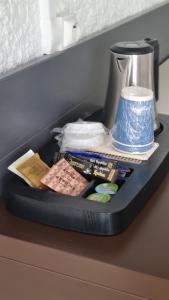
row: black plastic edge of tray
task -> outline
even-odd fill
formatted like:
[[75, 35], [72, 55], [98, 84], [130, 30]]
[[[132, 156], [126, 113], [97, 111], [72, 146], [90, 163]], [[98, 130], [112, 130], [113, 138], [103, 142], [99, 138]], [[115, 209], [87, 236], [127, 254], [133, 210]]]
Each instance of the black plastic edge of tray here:
[[104, 204], [91, 201], [78, 197], [65, 196], [51, 191], [44, 191], [31, 188], [27, 186], [19, 179], [15, 178], [9, 182], [6, 197], [6, 204], [8, 209], [17, 216], [37, 222], [57, 227], [64, 229], [99, 235], [114, 235], [124, 230], [132, 221], [151, 196], [162, 180], [168, 171], [169, 159], [169, 116], [161, 115], [160, 118], [164, 128], [157, 138], [157, 141], [160, 145], [149, 161], [143, 163], [139, 165], [133, 165], [134, 170], [131, 176], [126, 181], [126, 182], [115, 196], [114, 200], [109, 203]]

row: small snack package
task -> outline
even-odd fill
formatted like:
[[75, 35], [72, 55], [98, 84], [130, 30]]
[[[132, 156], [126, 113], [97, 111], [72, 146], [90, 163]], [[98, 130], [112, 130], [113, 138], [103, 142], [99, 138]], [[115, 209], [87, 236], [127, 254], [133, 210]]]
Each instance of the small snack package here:
[[33, 186], [31, 182], [22, 174], [17, 170], [19, 169], [17, 169], [19, 165], [20, 165], [34, 155], [34, 152], [31, 150], [30, 150], [27, 152], [11, 164], [8, 168], [9, 171], [10, 169], [10, 171], [18, 176], [24, 180], [28, 185], [32, 187]]
[[66, 195], [77, 196], [87, 187], [88, 183], [88, 181], [80, 174], [63, 158], [62, 159], [58, 161], [55, 165], [53, 165], [47, 174], [41, 179], [41, 183], [47, 186], [53, 190], [55, 191]]
[[18, 171], [31, 183], [33, 187], [41, 189], [45, 189], [46, 187], [41, 183], [41, 179], [50, 169], [41, 159], [38, 153], [35, 153], [35, 154], [25, 161], [17, 166], [17, 171]]
[[92, 175], [99, 178], [103, 179], [104, 181], [115, 182], [118, 176], [119, 171], [116, 169], [112, 169], [114, 168], [109, 169], [108, 167], [103, 167], [99, 166], [96, 164], [97, 165], [93, 165], [93, 171]]
[[55, 160], [60, 159], [58, 158], [64, 157], [67, 162], [74, 168], [79, 172], [83, 174], [92, 176], [93, 177], [100, 178], [106, 181], [114, 182], [117, 178], [119, 171], [116, 167], [117, 166], [117, 162], [112, 162], [108, 160], [97, 159], [93, 158], [86, 158], [79, 156], [75, 156], [68, 154], [70, 153], [66, 153], [64, 154], [55, 154]]

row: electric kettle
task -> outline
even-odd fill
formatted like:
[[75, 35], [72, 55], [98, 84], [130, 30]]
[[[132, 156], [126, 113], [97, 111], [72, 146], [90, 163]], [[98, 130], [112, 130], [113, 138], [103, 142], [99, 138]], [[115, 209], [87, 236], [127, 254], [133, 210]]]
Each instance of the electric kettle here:
[[116, 115], [121, 92], [122, 89], [127, 86], [137, 86], [147, 88], [153, 90], [154, 100], [153, 118], [154, 124], [154, 131], [158, 131], [160, 128], [160, 124], [158, 118], [156, 106], [156, 102], [158, 99], [158, 85], [159, 63], [159, 46], [158, 41], [154, 39], [146, 38], [145, 40], [128, 42], [123, 42], [117, 43], [110, 48], [110, 69], [109, 78], [106, 101], [105, 104], [103, 118], [103, 122], [108, 129], [112, 129], [114, 124]]

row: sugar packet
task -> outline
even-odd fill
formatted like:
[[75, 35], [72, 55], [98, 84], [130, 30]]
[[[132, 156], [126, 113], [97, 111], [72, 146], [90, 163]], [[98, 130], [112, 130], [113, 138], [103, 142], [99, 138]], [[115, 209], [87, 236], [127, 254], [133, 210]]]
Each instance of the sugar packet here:
[[16, 168], [28, 159], [32, 157], [34, 154], [35, 153], [31, 150], [29, 150], [29, 151], [25, 153], [25, 154], [20, 157], [9, 166], [8, 165], [8, 170], [10, 170], [10, 171], [18, 176], [24, 180], [28, 185], [32, 187], [33, 186], [31, 182], [20, 172], [18, 172], [20, 171]]
[[30, 181], [33, 187], [41, 189], [45, 189], [47, 187], [41, 183], [41, 178], [45, 175], [47, 174], [50, 169], [45, 162], [42, 161], [38, 153], [35, 153], [35, 154], [18, 166], [17, 165], [17, 170], [25, 177]]

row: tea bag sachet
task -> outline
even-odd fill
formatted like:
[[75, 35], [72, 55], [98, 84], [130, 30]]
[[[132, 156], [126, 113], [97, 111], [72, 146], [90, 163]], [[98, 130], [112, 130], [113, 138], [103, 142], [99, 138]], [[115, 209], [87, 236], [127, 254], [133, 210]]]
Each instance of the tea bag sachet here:
[[18, 168], [18, 166], [22, 164], [24, 162], [30, 158], [34, 155], [34, 152], [31, 150], [30, 150], [27, 152], [11, 164], [8, 168], [8, 170], [9, 170], [24, 180], [28, 185], [32, 187], [33, 186], [31, 182], [21, 173], [19, 172], [17, 168]]
[[35, 153], [35, 154], [18, 166], [17, 165], [17, 170], [25, 177], [30, 181], [33, 187], [41, 189], [45, 189], [47, 187], [41, 183], [41, 178], [45, 175], [47, 174], [50, 169], [41, 159], [38, 153]]

